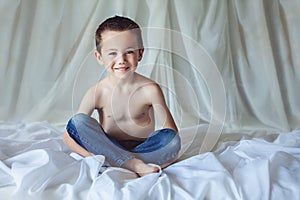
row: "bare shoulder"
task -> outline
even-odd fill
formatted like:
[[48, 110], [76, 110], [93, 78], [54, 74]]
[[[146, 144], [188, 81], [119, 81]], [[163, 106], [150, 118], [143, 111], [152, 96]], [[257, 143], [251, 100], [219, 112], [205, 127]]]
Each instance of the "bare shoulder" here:
[[97, 104], [98, 101], [101, 100], [101, 96], [102, 98], [105, 94], [105, 92], [109, 90], [107, 87], [108, 84], [107, 84], [105, 80], [103, 80], [99, 82], [90, 87], [87, 91], [84, 98], [85, 101], [90, 101], [94, 103], [92, 104]]
[[94, 93], [95, 96], [97, 97], [101, 96], [106, 93], [106, 92], [111, 90], [110, 86], [111, 88], [111, 86], [108, 82], [106, 78], [102, 80], [97, 83], [90, 88], [89, 90]]
[[154, 92], [158, 90], [160, 91], [160, 87], [155, 81], [151, 79], [146, 77], [139, 74], [138, 74], [137, 78], [137, 82], [140, 88], [144, 90], [146, 92], [150, 92], [150, 93]]
[[141, 75], [139, 75], [138, 79], [139, 89], [141, 89], [146, 96], [147, 98], [152, 99], [157, 98], [155, 97], [163, 98], [163, 94], [161, 88], [158, 83], [157, 83], [153, 80], [149, 78], [145, 77]]
[[100, 84], [101, 83], [98, 83], [92, 86], [87, 90], [86, 95], [88, 95], [90, 97], [95, 97], [99, 95], [100, 95], [101, 91], [100, 87], [101, 88], [100, 86], [99, 88]]
[[105, 80], [102, 80], [89, 88], [85, 94], [81, 102], [78, 110], [77, 113], [84, 113], [90, 115], [91, 115], [94, 109], [101, 109], [101, 104], [98, 103], [102, 101], [102, 97], [105, 96], [105, 91], [108, 91], [107, 85]]

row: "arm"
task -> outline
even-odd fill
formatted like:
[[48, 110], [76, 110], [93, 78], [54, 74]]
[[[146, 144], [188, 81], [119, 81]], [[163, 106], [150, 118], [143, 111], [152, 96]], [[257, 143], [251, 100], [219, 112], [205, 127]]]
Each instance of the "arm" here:
[[[95, 87], [91, 87], [86, 93], [82, 100], [78, 110], [77, 113], [82, 113], [86, 114], [90, 116], [95, 108]], [[82, 147], [71, 138], [68, 133], [67, 130], [65, 130], [63, 136], [63, 141], [64, 143], [71, 151], [76, 153], [84, 157], [90, 156], [93, 155], [93, 154]]]
[[97, 99], [96, 100], [97, 94], [97, 85], [95, 86], [90, 88], [86, 93], [83, 98], [81, 102], [78, 111], [77, 109], [77, 113], [83, 113], [89, 115], [90, 117], [96, 107], [96, 103]]
[[149, 92], [147, 92], [152, 105], [155, 113], [163, 127], [164, 128], [170, 128], [177, 132], [178, 132], [178, 130], [173, 118], [167, 106], [165, 101], [164, 96], [159, 85], [155, 84], [152, 84], [151, 83]]

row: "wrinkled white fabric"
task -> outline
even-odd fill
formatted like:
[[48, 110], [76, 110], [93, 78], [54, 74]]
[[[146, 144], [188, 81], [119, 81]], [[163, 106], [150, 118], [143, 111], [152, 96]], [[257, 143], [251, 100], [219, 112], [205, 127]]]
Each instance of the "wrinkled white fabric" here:
[[142, 26], [145, 43], [145, 55], [137, 71], [161, 83], [167, 102], [180, 128], [193, 126], [203, 122], [224, 126], [224, 131], [228, 132], [246, 130], [290, 131], [299, 127], [300, 119], [299, 93], [300, 81], [299, 53], [300, 49], [299, 35], [300, 31], [300, 4], [298, 0], [250, 1], [240, 1], [194, 0], [188, 1], [152, 0], [74, 1], [63, 0], [59, 1], [9, 1], [1, 0], [0, 5], [0, 16], [2, 23], [0, 27], [0, 120], [13, 120], [42, 121], [46, 120], [55, 125], [64, 125], [70, 116], [75, 112], [82, 97], [87, 88], [103, 78], [103, 67], [99, 67], [93, 56], [95, 29], [101, 21], [116, 14], [127, 16], [135, 20]]
[[158, 199], [162, 200], [203, 199], [239, 199], [243, 200], [254, 199], [300, 199], [300, 193], [299, 187], [300, 181], [300, 130], [286, 133], [274, 134], [257, 133], [253, 134], [222, 135], [217, 147], [211, 152], [199, 154], [198, 151], [201, 145], [203, 134], [208, 128], [204, 126], [182, 129], [180, 133], [183, 143], [181, 156], [178, 162], [156, 173], [140, 178], [134, 173], [126, 169], [102, 166], [105, 158], [100, 155], [84, 158], [74, 153], [70, 153], [64, 146], [61, 139], [61, 131], [54, 128], [46, 122], [33, 123], [0, 123], [0, 130], [0, 196], [6, 199], [23, 199], [52, 200], [65, 199], [69, 200], [122, 199]]
[[[189, 1], [153, 0], [72, 1], [64, 0], [58, 1], [26, 0], [12, 1], [0, 0], [0, 16], [2, 24], [0, 28], [0, 136], [0, 198], [11, 199], [173, 199], [299, 199], [300, 169], [299, 156], [300, 92], [299, 41], [300, 2], [296, 0], [242, 1], [193, 0]], [[180, 161], [158, 173], [138, 179], [134, 173], [118, 168], [106, 168], [102, 166], [104, 158], [100, 155], [83, 159], [69, 152], [61, 141], [62, 132], [51, 126], [62, 127], [76, 110], [86, 89], [104, 77], [104, 69], [98, 65], [93, 56], [95, 29], [101, 21], [116, 14], [127, 16], [137, 21], [142, 28], [145, 47], [145, 53], [137, 72], [156, 80], [162, 87], [168, 105], [181, 131], [183, 145]], [[212, 149], [220, 137], [217, 147], [213, 152], [203, 153]], [[220, 136], [221, 132], [229, 134]]]

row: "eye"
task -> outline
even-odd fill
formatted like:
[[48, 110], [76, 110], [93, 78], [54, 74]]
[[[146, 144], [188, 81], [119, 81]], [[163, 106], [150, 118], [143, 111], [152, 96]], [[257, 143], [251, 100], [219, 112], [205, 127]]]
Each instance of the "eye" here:
[[135, 52], [133, 50], [130, 50], [126, 51], [126, 54], [133, 54]]
[[109, 52], [108, 55], [111, 56], [116, 56], [118, 54], [115, 52]]

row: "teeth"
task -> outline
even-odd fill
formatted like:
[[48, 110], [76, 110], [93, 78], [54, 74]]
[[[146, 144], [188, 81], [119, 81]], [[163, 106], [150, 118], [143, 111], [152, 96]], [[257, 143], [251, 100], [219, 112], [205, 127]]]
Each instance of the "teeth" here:
[[124, 70], [128, 68], [126, 67], [122, 67], [118, 68], [115, 68], [115, 70]]

